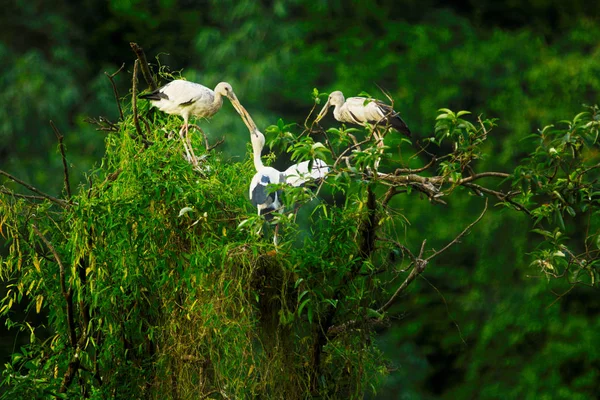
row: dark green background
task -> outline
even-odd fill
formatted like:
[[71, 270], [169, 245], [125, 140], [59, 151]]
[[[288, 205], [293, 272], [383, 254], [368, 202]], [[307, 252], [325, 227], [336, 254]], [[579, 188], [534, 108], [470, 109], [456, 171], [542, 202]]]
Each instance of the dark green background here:
[[[229, 81], [262, 130], [279, 119], [302, 124], [312, 106], [311, 89], [323, 91], [341, 90], [349, 96], [364, 91], [383, 99], [378, 85], [389, 92], [417, 139], [432, 135], [437, 108], [446, 107], [500, 119], [479, 169], [510, 172], [529, 150], [520, 138], [549, 124], [573, 117], [586, 104], [597, 104], [600, 85], [600, 3], [578, 0], [569, 2], [541, 0], [529, 5], [516, 1], [369, 1], [353, 2], [331, 1], [111, 1], [53, 2], [35, 0], [6, 3], [0, 18], [0, 89], [0, 167], [56, 196], [62, 191], [62, 166], [55, 138], [48, 121], [52, 119], [66, 137], [73, 184], [85, 184], [85, 174], [103, 155], [103, 134], [84, 121], [86, 117], [119, 118], [106, 72], [113, 73], [125, 62], [125, 70], [116, 77], [121, 96], [128, 97], [134, 56], [128, 44], [132, 40], [143, 46], [156, 73], [160, 64], [190, 80], [214, 87], [219, 81]], [[567, 281], [548, 281], [531, 263], [528, 253], [537, 245], [524, 219], [512, 212], [496, 208], [460, 243], [428, 269], [395, 307], [393, 324], [377, 336], [393, 370], [377, 398], [418, 399], [478, 398], [587, 399], [600, 393], [600, 343], [599, 292], [580, 285], [555, 302], [557, 295], [571, 288]], [[403, 211], [410, 224], [405, 243], [414, 248], [426, 237], [431, 245], [447, 243], [478, 214], [480, 205], [464, 193], [442, 208], [411, 196]], [[213, 140], [226, 135], [223, 150], [229, 160], [238, 161], [246, 157], [247, 132], [227, 102], [211, 122], [200, 122]], [[10, 332], [1, 345], [9, 353], [18, 340]], [[323, 125], [334, 125], [330, 118]]]

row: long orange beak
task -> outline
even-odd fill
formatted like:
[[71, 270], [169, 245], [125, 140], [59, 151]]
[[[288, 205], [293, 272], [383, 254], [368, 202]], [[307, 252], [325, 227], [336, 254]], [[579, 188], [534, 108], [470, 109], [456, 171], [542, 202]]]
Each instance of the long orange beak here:
[[330, 106], [330, 99], [328, 99], [324, 106], [318, 115], [315, 120], [315, 122], [319, 122], [327, 113]]

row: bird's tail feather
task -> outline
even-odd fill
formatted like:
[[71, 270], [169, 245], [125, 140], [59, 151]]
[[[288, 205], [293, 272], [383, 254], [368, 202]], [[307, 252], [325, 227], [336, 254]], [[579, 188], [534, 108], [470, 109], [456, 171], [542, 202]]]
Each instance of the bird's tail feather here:
[[164, 93], [160, 92], [158, 88], [157, 90], [156, 90], [152, 92], [140, 95], [137, 97], [140, 99], [154, 100], [158, 101], [167, 97]]
[[406, 136], [411, 137], [411, 132], [407, 125], [398, 114], [390, 116], [386, 120], [386, 122], [391, 125], [394, 129], [401, 133], [405, 134]]

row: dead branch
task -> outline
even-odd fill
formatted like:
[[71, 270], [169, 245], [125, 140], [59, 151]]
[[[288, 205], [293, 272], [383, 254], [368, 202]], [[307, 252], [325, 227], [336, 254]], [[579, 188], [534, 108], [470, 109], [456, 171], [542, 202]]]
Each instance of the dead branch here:
[[56, 136], [59, 143], [59, 147], [61, 154], [64, 171], [64, 180], [65, 188], [67, 195], [67, 199], [71, 199], [71, 190], [70, 186], [68, 168], [66, 158], [64, 143], [64, 136], [60, 133], [58, 129], [55, 125], [51, 119], [50, 124], [54, 131]]
[[96, 125], [99, 127], [95, 130], [99, 131], [118, 132], [119, 128], [118, 128], [117, 124], [113, 123], [104, 117], [100, 116], [99, 115], [98, 119], [87, 117], [83, 120], [88, 123]]
[[157, 86], [151, 73], [149, 67], [145, 54], [142, 47], [140, 47], [136, 42], [130, 42], [130, 46], [136, 55], [139, 61], [141, 70], [144, 77], [149, 87], [152, 91], [157, 89]]
[[218, 141], [206, 148], [207, 153], [214, 149], [223, 143], [224, 143], [225, 139], [224, 138], [220, 138], [222, 139], [216, 140]]
[[484, 215], [487, 210], [488, 204], [488, 200], [486, 197], [484, 208], [480, 215], [479, 215], [477, 219], [470, 224], [458, 235], [454, 239], [441, 249], [437, 251], [426, 259], [424, 260], [427, 262], [445, 251], [450, 247], [459, 241], [470, 229], [482, 219]]
[[468, 177], [460, 179], [458, 182], [452, 182], [460, 185], [482, 178], [487, 177], [497, 177], [506, 178], [510, 177], [510, 174], [499, 172], [495, 172], [489, 171], [491, 172], [484, 172], [476, 174], [474, 174]]
[[134, 65], [132, 81], [132, 108], [134, 123], [138, 136], [142, 138], [144, 137], [139, 122], [137, 110], [137, 84], [138, 64], [138, 60], [135, 60]]
[[15, 193], [3, 187], [0, 187], [0, 193], [6, 194], [14, 197], [21, 198], [29, 200], [45, 200], [46, 198], [42, 196], [28, 195], [18, 194], [20, 193]]
[[0, 169], [0, 174], [5, 176], [11, 180], [23, 186], [33, 192], [36, 193], [44, 198], [53, 202], [59, 205], [64, 208], [68, 207], [69, 203], [65, 200], [56, 198], [41, 191], [29, 184]]
[[124, 116], [121, 105], [119, 99], [118, 91], [116, 85], [114, 81], [114, 77], [119, 73], [122, 71], [125, 66], [124, 62], [121, 67], [115, 72], [113, 74], [109, 74], [105, 71], [104, 73], [108, 78], [110, 80], [115, 98], [118, 108], [121, 120], [124, 120]]
[[428, 264], [428, 260], [422, 258], [426, 241], [425, 239], [421, 245], [419, 255], [415, 257], [407, 248], [403, 246], [396, 242], [396, 245], [400, 245], [400, 247], [406, 250], [413, 261], [410, 263], [414, 266], [411, 271], [407, 277], [386, 303], [376, 311], [379, 313], [383, 313], [392, 306], [398, 297], [412, 282], [418, 276], [424, 271]]
[[399, 168], [394, 171], [394, 175], [399, 175], [408, 173], [409, 174], [422, 172], [428, 169], [436, 163], [437, 159], [436, 157], [433, 157], [428, 164], [420, 168], [415, 169], [405, 168]]
[[517, 210], [522, 211], [531, 216], [531, 213], [526, 207], [519, 203], [518, 203], [511, 199], [511, 197], [520, 193], [521, 192], [506, 193], [506, 194], [502, 192], [483, 187], [483, 186], [471, 183], [464, 183], [463, 186], [470, 188], [477, 192], [477, 191], [488, 194], [492, 195], [499, 199], [499, 200], [507, 202], [514, 206]]
[[428, 257], [424, 259], [423, 256], [426, 241], [423, 241], [420, 248], [419, 255], [415, 257], [406, 247], [396, 242], [394, 244], [404, 250], [406, 250], [412, 260], [413, 268], [407, 277], [386, 303], [376, 311], [382, 313], [389, 309], [394, 303], [398, 297], [410, 284], [418, 276], [423, 272], [431, 260], [445, 251], [460, 240], [470, 229], [482, 219], [487, 210], [488, 204], [487, 198], [483, 210], [476, 220], [470, 224], [450, 242], [444, 247]]

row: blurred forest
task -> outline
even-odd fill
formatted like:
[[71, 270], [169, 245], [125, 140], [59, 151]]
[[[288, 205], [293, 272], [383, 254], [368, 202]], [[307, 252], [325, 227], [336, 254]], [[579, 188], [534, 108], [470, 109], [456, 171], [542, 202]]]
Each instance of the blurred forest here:
[[[341, 89], [348, 97], [364, 91], [383, 99], [380, 87], [389, 92], [416, 139], [430, 137], [439, 108], [445, 107], [499, 120], [485, 151], [492, 156], [478, 162], [483, 169], [510, 172], [531, 149], [524, 136], [579, 113], [584, 105], [598, 104], [600, 89], [600, 3], [578, 0], [568, 2], [541, 0], [530, 3], [512, 1], [311, 1], [222, 1], [155, 0], [150, 2], [110, 0], [59, 1], [16, 1], [5, 4], [0, 35], [1, 84], [0, 109], [0, 167], [55, 196], [62, 192], [62, 165], [50, 119], [65, 135], [73, 185], [86, 185], [86, 172], [99, 163], [104, 151], [104, 136], [86, 118], [119, 118], [107, 73], [116, 72], [124, 62], [128, 69], [115, 77], [121, 95], [126, 96], [131, 86], [131, 40], [142, 45], [155, 72], [162, 68], [213, 88], [219, 81], [229, 81], [262, 130], [281, 119], [302, 124], [313, 106], [312, 88], [325, 92]], [[600, 298], [596, 287], [572, 286], [565, 280], [549, 280], [530, 262], [538, 238], [527, 230], [523, 216], [497, 209], [412, 285], [392, 311], [398, 317], [376, 337], [392, 371], [376, 394], [376, 399], [509, 398], [538, 399], [542, 398], [589, 399], [600, 392]], [[434, 206], [413, 196], [405, 200], [404, 213], [413, 228], [405, 242], [414, 247], [423, 236], [433, 244], [453, 240], [457, 227], [475, 218], [480, 210], [466, 195], [444, 206]], [[227, 102], [216, 119], [199, 122], [213, 141], [229, 133], [221, 149], [228, 160], [244, 159], [248, 134]], [[7, 331], [1, 341], [4, 362], [24, 338]]]

